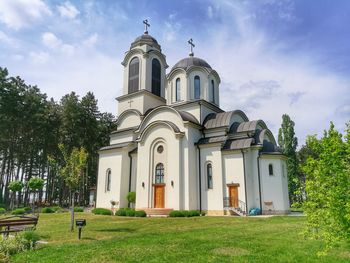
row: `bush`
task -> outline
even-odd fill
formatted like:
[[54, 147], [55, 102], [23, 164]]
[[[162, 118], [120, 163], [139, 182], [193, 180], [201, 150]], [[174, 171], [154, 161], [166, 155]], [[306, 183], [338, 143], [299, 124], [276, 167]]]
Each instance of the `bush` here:
[[147, 216], [146, 212], [142, 210], [137, 210], [139, 211], [135, 211], [135, 217], [146, 217]]
[[171, 217], [190, 217], [199, 216], [201, 215], [199, 211], [195, 210], [190, 210], [188, 211], [184, 210], [182, 211], [176, 210], [172, 211], [171, 211], [169, 215]]
[[[24, 231], [20, 233], [19, 233], [14, 237], [0, 240], [0, 260], [2, 260], [10, 255], [12, 255], [16, 253], [30, 249], [34, 249], [35, 245], [39, 239], [39, 235], [37, 234], [33, 231]], [[7, 261], [2, 261], [5, 262], [9, 262]]]
[[24, 231], [16, 235], [20, 237], [18, 238], [23, 238], [25, 242], [22, 243], [26, 244], [26, 248], [29, 249], [34, 248], [37, 242], [38, 241], [40, 240], [40, 236], [35, 232], [32, 230], [26, 230], [28, 231]]
[[129, 192], [127, 195], [127, 199], [130, 204], [134, 204], [136, 201], [136, 192]]
[[74, 210], [74, 212], [84, 212], [84, 209], [81, 207], [75, 207]]
[[126, 209], [122, 208], [121, 208], [117, 210], [115, 215], [118, 216], [126, 216]]
[[52, 208], [48, 207], [45, 207], [41, 209], [41, 213], [55, 213], [55, 212]]
[[13, 215], [21, 215], [26, 213], [24, 208], [16, 208], [18, 209], [14, 209], [11, 213]]
[[24, 209], [26, 213], [28, 213], [32, 212], [32, 208], [30, 207], [25, 207], [22, 209]]
[[130, 217], [134, 217], [135, 215], [135, 210], [133, 209], [126, 209], [126, 216]]
[[0, 214], [5, 214], [6, 213], [6, 209], [2, 208], [0, 208]]
[[92, 210], [92, 213], [98, 215], [112, 215], [112, 211], [108, 209], [102, 208], [96, 208]]

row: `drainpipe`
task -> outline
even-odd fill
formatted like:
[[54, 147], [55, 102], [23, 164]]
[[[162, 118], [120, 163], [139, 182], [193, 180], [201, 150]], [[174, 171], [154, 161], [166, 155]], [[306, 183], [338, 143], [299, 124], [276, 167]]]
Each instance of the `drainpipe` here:
[[202, 211], [202, 200], [201, 189], [202, 191], [201, 186], [201, 153], [200, 148], [197, 144], [198, 154], [198, 160], [199, 170], [198, 168], [199, 176], [199, 210], [201, 214]]
[[244, 177], [245, 193], [246, 212], [248, 215], [248, 207], [247, 192], [246, 176], [245, 161], [245, 157], [243, 149], [241, 149], [241, 151], [243, 158], [243, 163]]
[[260, 208], [261, 214], [262, 212], [262, 202], [261, 189], [261, 185], [260, 170], [260, 151], [258, 154], [257, 161], [258, 175], [259, 191]]
[[[129, 192], [131, 192], [131, 187], [132, 171], [132, 157], [129, 151], [128, 153], [130, 166], [129, 167]], [[128, 201], [128, 206], [130, 209], [130, 204]]]

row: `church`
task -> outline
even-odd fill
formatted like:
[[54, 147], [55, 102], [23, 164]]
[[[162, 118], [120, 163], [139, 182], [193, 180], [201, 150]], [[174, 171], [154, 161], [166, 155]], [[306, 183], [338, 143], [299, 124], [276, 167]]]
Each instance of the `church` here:
[[180, 60], [167, 72], [168, 64], [158, 41], [147, 32], [148, 24], [145, 19], [145, 32], [133, 41], [121, 64], [124, 68], [122, 94], [118, 99], [117, 129], [110, 134], [110, 144], [100, 149], [97, 188], [96, 207], [111, 208], [111, 200], [118, 202], [118, 208], [128, 207], [127, 195], [130, 191], [136, 193], [135, 209], [145, 210], [149, 215], [166, 214], [173, 210], [198, 210], [209, 215], [247, 215], [252, 208], [257, 208], [264, 214], [283, 214], [289, 212], [288, 181], [286, 166], [286, 157], [280, 152], [273, 135], [263, 120], [250, 120], [242, 110], [223, 111], [220, 107], [220, 75], [204, 60], [194, 56], [192, 38], [189, 42], [191, 50], [189, 56]]

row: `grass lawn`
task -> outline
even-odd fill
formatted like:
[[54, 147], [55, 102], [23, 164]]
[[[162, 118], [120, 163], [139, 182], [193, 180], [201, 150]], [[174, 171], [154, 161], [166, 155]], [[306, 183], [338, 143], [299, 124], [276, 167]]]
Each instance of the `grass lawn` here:
[[315, 253], [325, 245], [319, 241], [304, 240], [300, 234], [305, 218], [299, 217], [245, 218], [235, 217], [208, 217], [186, 218], [127, 218], [123, 217], [94, 215], [89, 213], [76, 213], [76, 218], [87, 218], [87, 225], [83, 230], [81, 241], [77, 240], [77, 230], [71, 234], [69, 230], [69, 213], [60, 214], [41, 214], [36, 232], [49, 244], [42, 245], [36, 250], [18, 254], [10, 258], [14, 262], [96, 262], [100, 263], [111, 262], [269, 262], [350, 262], [350, 244], [344, 244], [332, 250], [328, 256], [319, 258]]

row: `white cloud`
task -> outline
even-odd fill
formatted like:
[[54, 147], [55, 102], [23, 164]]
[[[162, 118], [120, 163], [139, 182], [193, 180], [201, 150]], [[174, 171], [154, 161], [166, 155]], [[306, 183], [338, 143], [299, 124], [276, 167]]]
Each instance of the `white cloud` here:
[[13, 39], [6, 34], [2, 31], [0, 29], [0, 42], [2, 42], [6, 44], [12, 44], [14, 42]]
[[213, 18], [213, 10], [212, 6], [208, 6], [207, 13], [207, 14], [209, 18]]
[[68, 1], [67, 0], [64, 4], [57, 6], [59, 12], [61, 16], [62, 17], [66, 17], [70, 19], [74, 19], [76, 16], [80, 14], [80, 11], [72, 4]]
[[49, 54], [46, 52], [40, 51], [38, 52], [30, 52], [29, 55], [31, 61], [35, 64], [46, 64], [44, 63], [48, 62], [49, 58]]
[[41, 0], [0, 0], [0, 21], [7, 25], [9, 27], [17, 30], [23, 27], [30, 26], [34, 22], [42, 20], [44, 17], [52, 14], [48, 6]]
[[52, 49], [55, 49], [61, 46], [62, 45], [62, 41], [56, 37], [56, 35], [50, 32], [47, 32], [42, 35], [42, 41], [45, 46]]
[[84, 39], [83, 44], [89, 47], [91, 47], [95, 45], [97, 43], [98, 39], [98, 34], [94, 33], [85, 40]]

